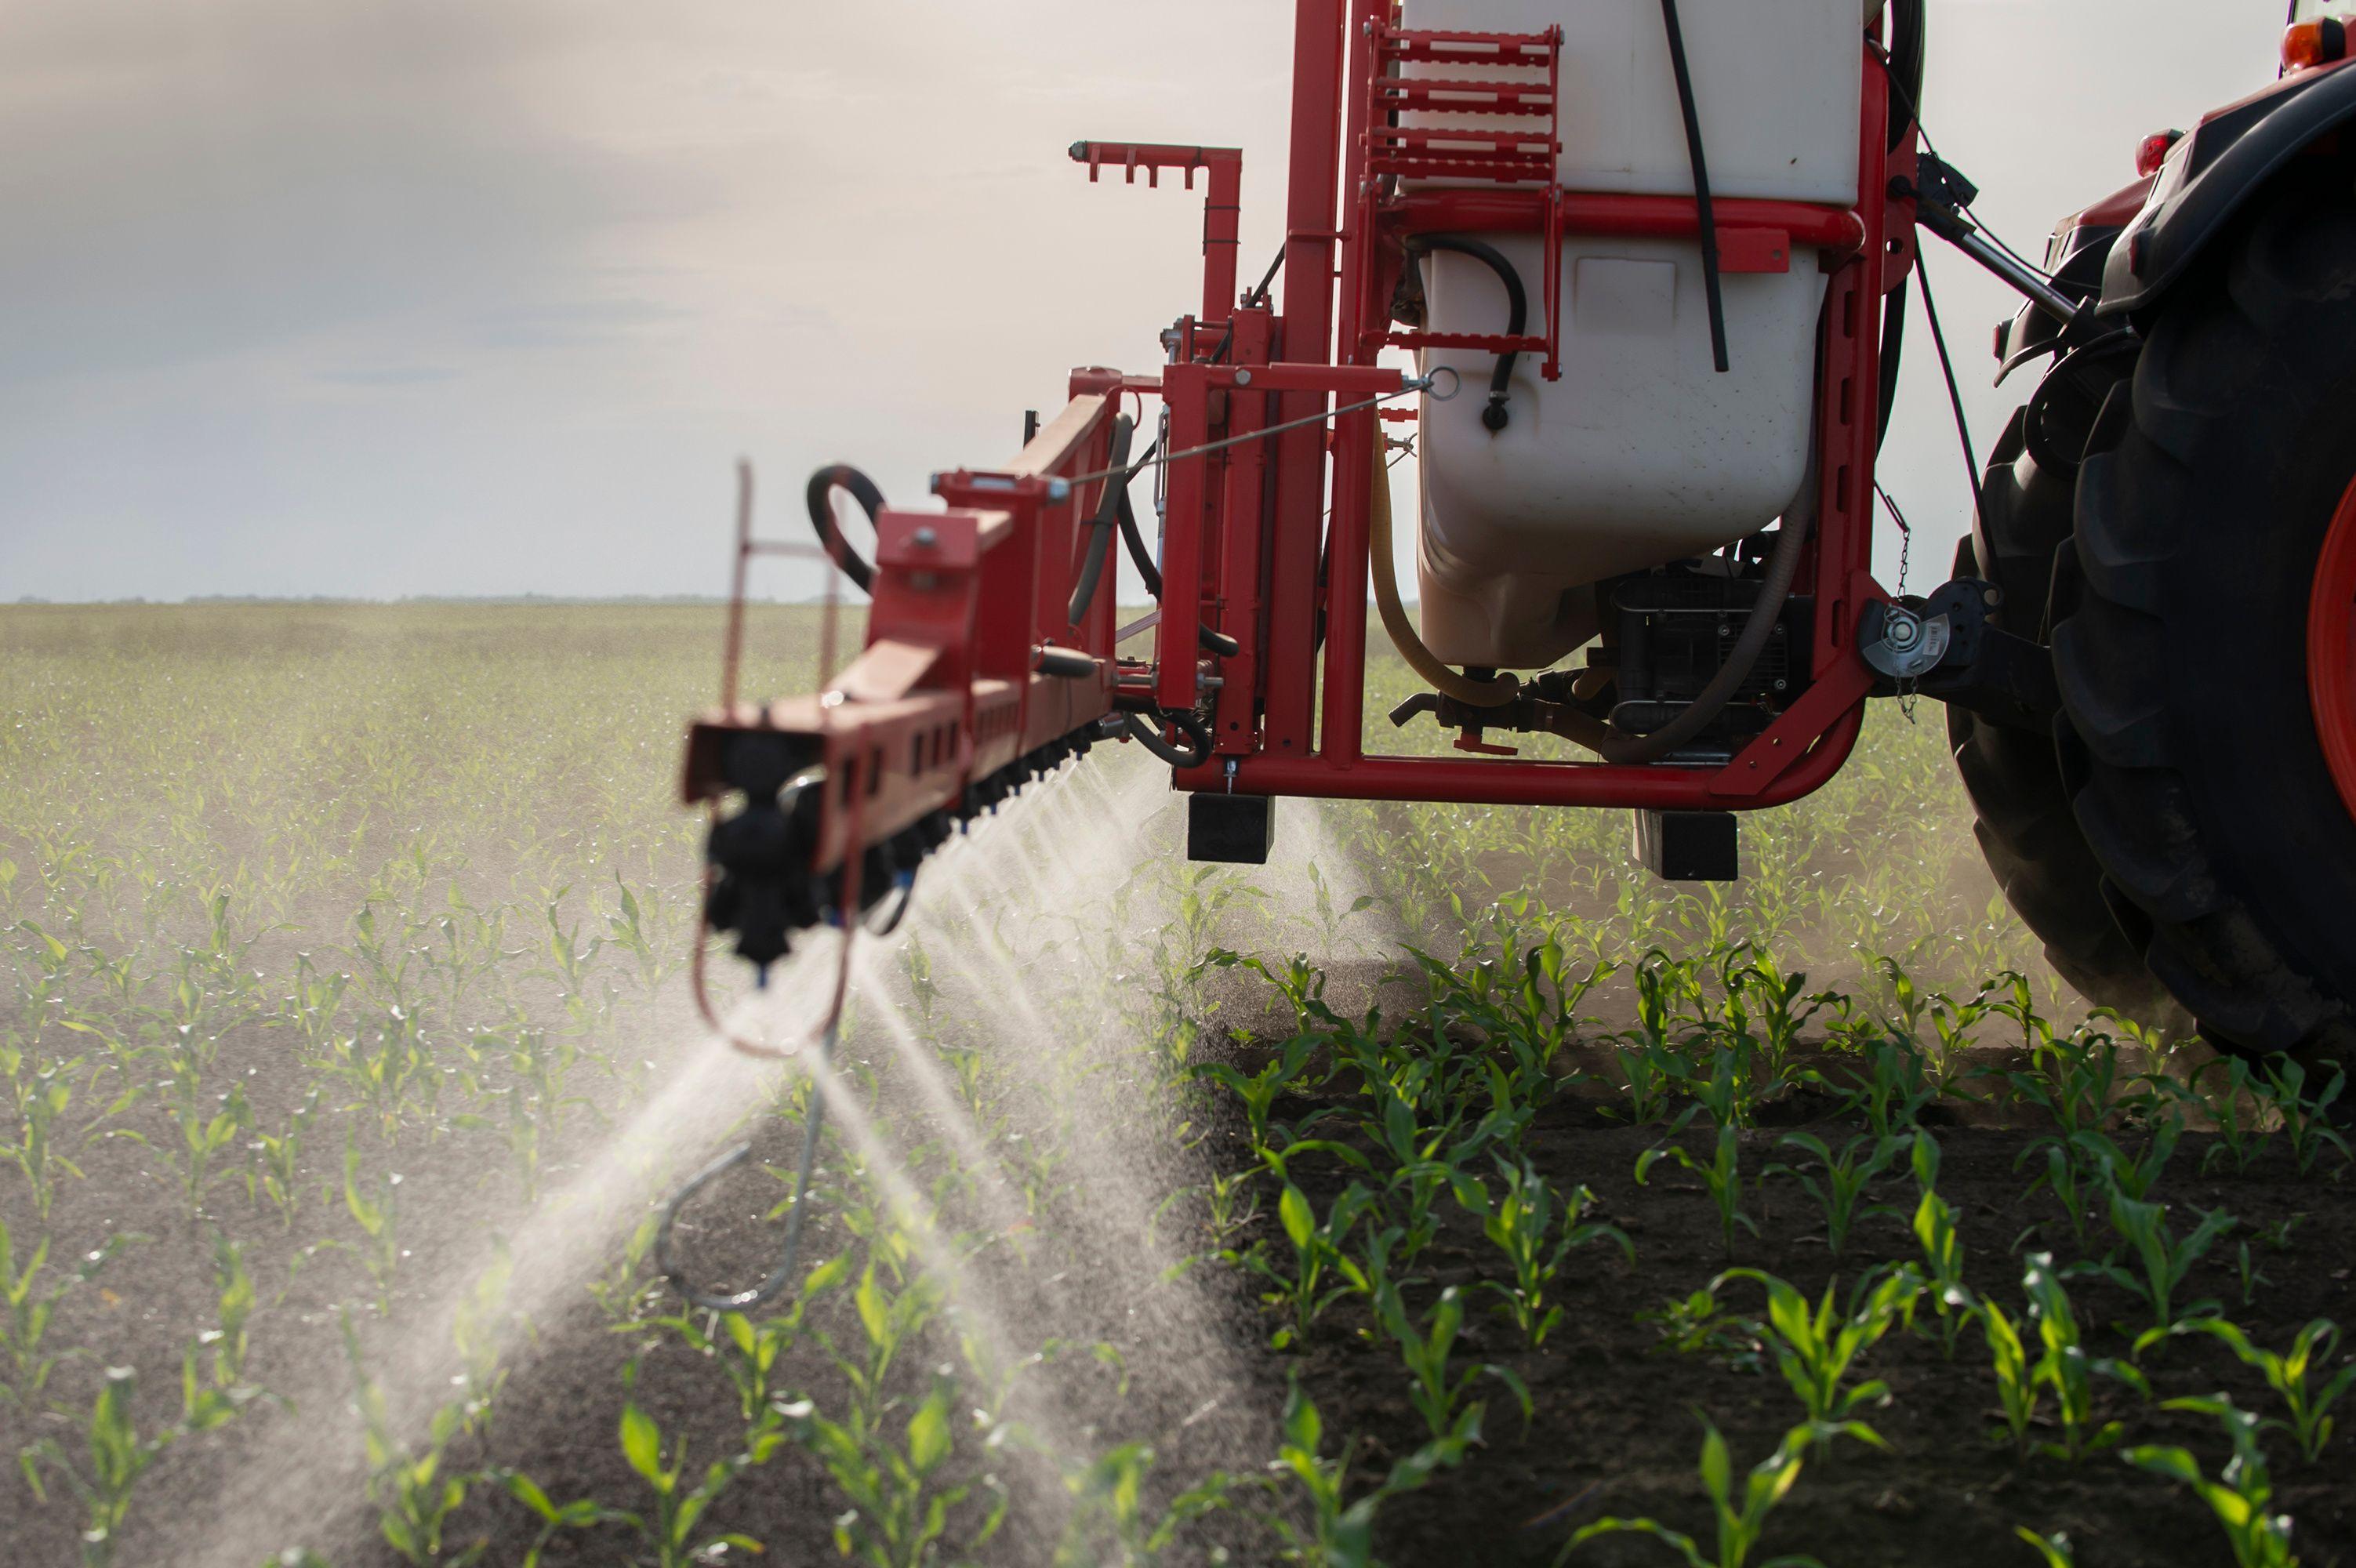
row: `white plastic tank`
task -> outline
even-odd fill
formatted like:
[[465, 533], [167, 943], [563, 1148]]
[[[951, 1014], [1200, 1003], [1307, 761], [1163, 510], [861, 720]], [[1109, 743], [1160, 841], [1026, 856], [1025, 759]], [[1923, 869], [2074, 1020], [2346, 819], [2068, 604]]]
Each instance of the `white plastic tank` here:
[[[1595, 632], [1592, 585], [1606, 577], [1715, 548], [1769, 524], [1793, 502], [1807, 469], [1817, 327], [1827, 279], [1806, 251], [1793, 255], [1789, 272], [1721, 274], [1730, 372], [1713, 371], [1698, 243], [1569, 234], [1561, 247], [1561, 380], [1544, 381], [1537, 354], [1520, 356], [1511, 382], [1506, 429], [1492, 434], [1480, 420], [1494, 357], [1478, 350], [1427, 350], [1423, 364], [1455, 368], [1462, 389], [1451, 402], [1422, 402], [1418, 574], [1421, 634], [1435, 654], [1451, 663], [1529, 669], [1556, 662]], [[1849, 205], [1856, 199], [1863, 12], [1858, 0], [1680, 0], [1679, 12], [1714, 196]], [[1562, 27], [1559, 179], [1572, 191], [1690, 195], [1693, 180], [1659, 0], [1405, 0], [1408, 28], [1523, 33]], [[1506, 328], [1505, 291], [1481, 260], [1440, 251], [1421, 261], [1429, 330], [1500, 334]], [[1541, 242], [1535, 234], [1481, 233], [1522, 275], [1531, 334], [1545, 332]], [[1403, 114], [1403, 125], [1510, 127], [1515, 122], [1438, 114]], [[1416, 65], [1410, 73], [1464, 75], [1468, 68]]]

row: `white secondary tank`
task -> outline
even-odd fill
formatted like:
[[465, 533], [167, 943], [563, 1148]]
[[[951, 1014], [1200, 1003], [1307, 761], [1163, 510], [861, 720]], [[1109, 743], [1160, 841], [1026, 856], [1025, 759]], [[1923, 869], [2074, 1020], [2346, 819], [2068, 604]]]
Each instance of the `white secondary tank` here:
[[[1561, 381], [1544, 381], [1537, 354], [1519, 357], [1511, 385], [1506, 429], [1493, 434], [1481, 421], [1494, 357], [1474, 350], [1426, 350], [1423, 366], [1455, 368], [1462, 392], [1420, 407], [1419, 623], [1427, 646], [1450, 663], [1528, 669], [1554, 663], [1595, 632], [1592, 585], [1603, 578], [1714, 548], [1769, 524], [1793, 502], [1808, 467], [1817, 324], [1827, 280], [1808, 252], [1794, 255], [1789, 272], [1721, 274], [1730, 373], [1714, 371], [1698, 243], [1570, 235], [1561, 248]], [[1714, 196], [1852, 205], [1856, 199], [1863, 12], [1858, 0], [1680, 0], [1678, 7]], [[1691, 195], [1690, 164], [1659, 0], [1406, 0], [1404, 26], [1417, 29], [1533, 33], [1561, 27], [1559, 179], [1572, 191]], [[1506, 295], [1483, 261], [1442, 251], [1421, 259], [1428, 329], [1437, 332], [1504, 333]], [[1479, 233], [1520, 273], [1528, 300], [1527, 331], [1545, 332], [1541, 243], [1537, 234]], [[1402, 125], [1508, 125], [1462, 115], [1404, 114]], [[1410, 66], [1439, 76], [1462, 68]]]

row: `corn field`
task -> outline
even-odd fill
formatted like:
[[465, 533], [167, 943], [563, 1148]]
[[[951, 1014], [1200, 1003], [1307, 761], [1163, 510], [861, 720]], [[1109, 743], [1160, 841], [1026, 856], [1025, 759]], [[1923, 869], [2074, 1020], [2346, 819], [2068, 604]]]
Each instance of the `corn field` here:
[[[1267, 867], [1189, 865], [1180, 811], [1151, 761], [1109, 743], [980, 822], [920, 875], [905, 927], [853, 946], [851, 1005], [833, 1063], [751, 1064], [712, 1037], [691, 995], [701, 821], [675, 804], [680, 725], [713, 691], [720, 611], [708, 606], [246, 606], [0, 609], [0, 924], [12, 978], [0, 1024], [0, 1495], [15, 1562], [47, 1564], [819, 1563], [2078, 1563], [2356, 1562], [2344, 1416], [2351, 1216], [2336, 1072], [2215, 1056], [2169, 1021], [2093, 1014], [2055, 978], [1981, 867], [1937, 712], [1877, 704], [1854, 762], [1815, 798], [1746, 821], [1739, 885], [1670, 886], [1632, 867], [1621, 814], [1287, 801]], [[681, 1268], [737, 1286], [777, 1263], [801, 1131], [821, 1095], [830, 1110], [788, 1291], [749, 1314], [690, 1308], [660, 1276], [659, 1206], [692, 1173], [741, 1142], [752, 1154], [680, 1218]], [[719, 1006], [792, 1034], [822, 1004], [840, 939], [815, 935], [756, 996], [713, 945]], [[749, 689], [802, 690], [814, 676], [815, 612], [756, 610]], [[1405, 669], [1379, 662], [1372, 714], [1410, 690]], [[1438, 750], [1440, 731], [1384, 732], [1377, 745]]]

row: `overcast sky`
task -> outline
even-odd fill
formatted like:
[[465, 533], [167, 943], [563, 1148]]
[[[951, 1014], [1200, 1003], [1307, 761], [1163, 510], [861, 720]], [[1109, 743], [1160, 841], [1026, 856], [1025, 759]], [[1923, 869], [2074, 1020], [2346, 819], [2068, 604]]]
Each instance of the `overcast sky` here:
[[[712, 592], [723, 586], [733, 457], [756, 461], [769, 527], [798, 530], [798, 486], [819, 461], [852, 460], [905, 499], [937, 467], [1001, 462], [1016, 446], [1023, 409], [1057, 407], [1072, 364], [1152, 365], [1158, 329], [1199, 299], [1199, 198], [1087, 180], [1062, 150], [1077, 137], [1223, 143], [1245, 148], [1244, 261], [1255, 271], [1280, 240], [1290, 7], [1274, 0], [9, 0], [0, 22], [0, 597]], [[2056, 217], [2126, 182], [2137, 140], [2270, 80], [2282, 0], [1931, 0], [1930, 131], [1987, 192], [1979, 210], [2019, 247], [2035, 247]], [[1912, 585], [1938, 581], [1968, 503], [1927, 333], [1915, 331], [1883, 478], [1921, 529]], [[1988, 328], [2008, 299], [1935, 242], [1930, 263], [1983, 452], [2026, 385], [1989, 388]]]

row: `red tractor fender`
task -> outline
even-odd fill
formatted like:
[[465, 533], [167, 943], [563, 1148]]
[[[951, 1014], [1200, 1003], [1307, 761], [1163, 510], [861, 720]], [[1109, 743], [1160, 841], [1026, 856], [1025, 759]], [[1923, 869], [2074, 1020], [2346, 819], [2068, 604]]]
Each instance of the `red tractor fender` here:
[[2099, 313], [2115, 317], [2148, 312], [2186, 274], [2253, 199], [2295, 160], [2342, 130], [2356, 115], [2356, 59], [2292, 71], [2258, 92], [2211, 113], [2171, 148], [2140, 209], [2111, 245], [2103, 270]]

